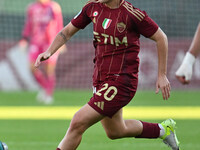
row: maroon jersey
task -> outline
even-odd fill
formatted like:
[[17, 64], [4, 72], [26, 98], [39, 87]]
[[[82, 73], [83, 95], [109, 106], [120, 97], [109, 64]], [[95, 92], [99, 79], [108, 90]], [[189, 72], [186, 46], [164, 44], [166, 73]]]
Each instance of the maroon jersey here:
[[85, 5], [79, 14], [71, 21], [74, 26], [81, 29], [85, 28], [90, 22], [93, 22], [93, 27], [95, 54], [94, 63], [95, 61], [93, 80], [94, 86], [98, 83], [105, 80], [111, 76], [127, 75], [131, 77], [137, 78], [138, 69], [139, 65], [139, 60], [138, 55], [140, 48], [140, 41], [139, 43], [140, 34], [146, 37], [150, 37], [158, 30], [158, 26], [146, 13], [146, 12], [134, 7], [133, 5], [126, 1], [122, 0], [120, 4], [119, 8], [113, 9], [108, 8], [105, 4], [92, 2]]

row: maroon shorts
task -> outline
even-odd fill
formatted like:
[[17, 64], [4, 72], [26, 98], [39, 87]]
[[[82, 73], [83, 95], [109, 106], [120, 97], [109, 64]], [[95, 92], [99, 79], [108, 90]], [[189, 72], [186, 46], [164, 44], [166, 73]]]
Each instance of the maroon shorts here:
[[137, 84], [138, 82], [137, 78], [131, 79], [129, 77], [125, 76], [124, 77], [120, 76], [119, 78], [115, 79], [111, 78], [107, 79], [103, 82], [102, 82], [95, 87], [96, 91], [93, 96], [88, 103], [89, 105], [99, 113], [105, 116], [112, 118], [113, 115], [117, 112], [123, 107], [129, 103], [134, 96], [136, 92], [137, 88]]

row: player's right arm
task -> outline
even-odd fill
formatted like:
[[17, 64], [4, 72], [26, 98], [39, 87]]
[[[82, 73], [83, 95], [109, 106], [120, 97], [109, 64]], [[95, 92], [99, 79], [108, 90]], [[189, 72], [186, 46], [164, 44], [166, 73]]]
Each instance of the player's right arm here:
[[78, 31], [80, 30], [76, 27], [75, 27], [71, 22], [67, 25], [58, 33], [48, 49], [43, 53], [40, 54], [37, 59], [35, 63], [35, 67], [38, 67], [42, 61], [46, 60], [47, 59], [51, 56], [62, 46]]
[[196, 32], [190, 47], [184, 58], [183, 62], [182, 63], [176, 72], [176, 76], [179, 81], [183, 84], [189, 84], [190, 81], [192, 77], [193, 67], [196, 58], [200, 52], [200, 22], [197, 28]]

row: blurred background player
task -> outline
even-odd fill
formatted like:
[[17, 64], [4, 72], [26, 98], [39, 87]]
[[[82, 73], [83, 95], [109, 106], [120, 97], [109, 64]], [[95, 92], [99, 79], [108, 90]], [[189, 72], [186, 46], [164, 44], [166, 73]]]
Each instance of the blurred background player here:
[[193, 70], [193, 66], [195, 62], [196, 57], [197, 57], [200, 52], [200, 23], [199, 23], [197, 28], [192, 42], [189, 49], [184, 58], [182, 63], [176, 72], [176, 76], [179, 81], [183, 84], [189, 84], [190, 81], [192, 77]]
[[[41, 89], [38, 94], [37, 96], [37, 100], [46, 104], [51, 104], [53, 101], [53, 94], [56, 81], [55, 73], [55, 69], [57, 60], [59, 53], [58, 51], [51, 59], [50, 59], [44, 63], [42, 68], [40, 70], [34, 68], [34, 64], [36, 59], [38, 55], [48, 48], [48, 47], [56, 35], [63, 27], [63, 20], [62, 13], [60, 5], [56, 2], [49, 0], [35, 0], [37, 1], [32, 3], [28, 6], [27, 10], [26, 19], [24, 27], [22, 34], [22, 38], [19, 43], [20, 47], [24, 47], [29, 44], [28, 56], [30, 63], [30, 68], [33, 75], [39, 85], [40, 85]], [[65, 49], [65, 46], [63, 46], [62, 49]]]
[[66, 26], [57, 35], [49, 48], [43, 53], [38, 56], [35, 65], [37, 68], [41, 63], [41, 61], [45, 60], [52, 56], [57, 50], [60, 47], [65, 43], [77, 32], [81, 29], [85, 28], [89, 23], [93, 22], [93, 26], [95, 55], [93, 78], [94, 94], [90, 101], [79, 110], [74, 116], [72, 120], [65, 136], [56, 150], [76, 150], [81, 141], [83, 133], [92, 125], [100, 121], [107, 135], [111, 139], [116, 139], [128, 137], [147, 138], [160, 138], [174, 150], [179, 150], [179, 143], [176, 137], [175, 128], [175, 123], [171, 118], [161, 123], [150, 123], [132, 119], [133, 120], [124, 120], [123, 115], [123, 107], [131, 101], [137, 91], [139, 59], [138, 56], [140, 49], [139, 39], [141, 35], [151, 39], [156, 42], [158, 54], [158, 73], [156, 85], [156, 93], [158, 93], [160, 88], [164, 100], [167, 100], [170, 96], [170, 84], [166, 76], [167, 72], [168, 41], [166, 35], [152, 19], [145, 12], [134, 7], [126, 1], [122, 0], [97, 0], [85, 5], [81, 12]]

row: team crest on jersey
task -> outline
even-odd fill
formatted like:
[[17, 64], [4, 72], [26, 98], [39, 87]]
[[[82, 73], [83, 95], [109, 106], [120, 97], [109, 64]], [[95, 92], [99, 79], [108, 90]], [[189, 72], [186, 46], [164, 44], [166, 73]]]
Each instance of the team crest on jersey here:
[[94, 22], [92, 23], [96, 23], [96, 18], [94, 18], [98, 16], [98, 11], [94, 11], [93, 13], [93, 17], [94, 17], [92, 21]]
[[117, 28], [120, 33], [121, 33], [126, 29], [126, 25], [122, 22], [118, 23], [117, 24]]
[[108, 28], [110, 25], [112, 21], [111, 19], [105, 18], [102, 24], [103, 29], [108, 29]]

